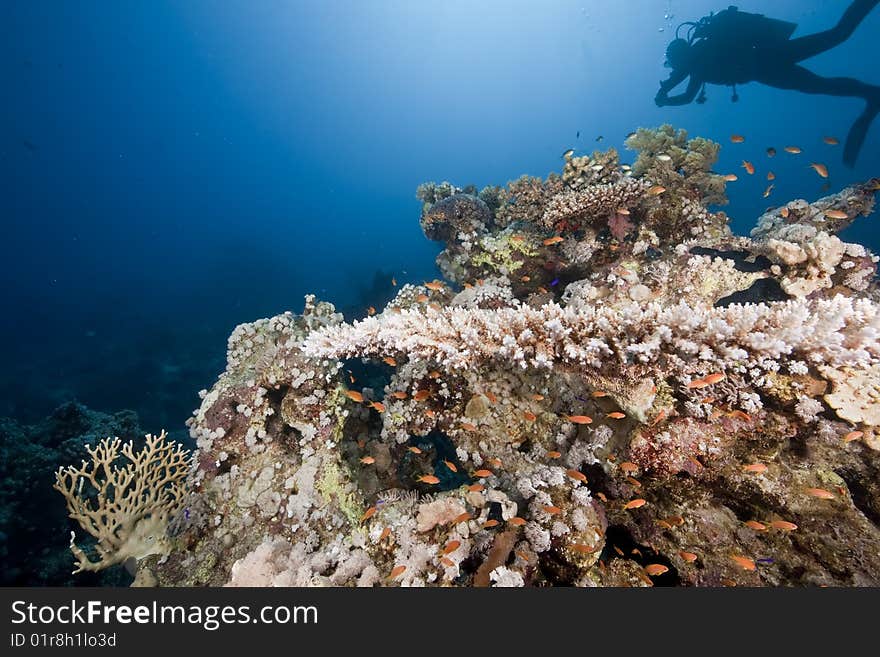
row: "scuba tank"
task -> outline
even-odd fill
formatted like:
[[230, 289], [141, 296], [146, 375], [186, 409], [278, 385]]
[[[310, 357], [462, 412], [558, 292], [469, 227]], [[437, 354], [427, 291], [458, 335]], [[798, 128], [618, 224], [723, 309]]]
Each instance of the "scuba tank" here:
[[797, 27], [796, 23], [770, 18], [763, 15], [739, 11], [736, 6], [732, 5], [717, 14], [713, 13], [697, 22], [686, 22], [679, 25], [676, 31], [677, 38], [682, 27], [688, 26], [687, 37], [688, 44], [700, 39], [710, 39], [716, 42], [735, 42], [752, 47], [759, 47], [788, 40], [792, 35]]

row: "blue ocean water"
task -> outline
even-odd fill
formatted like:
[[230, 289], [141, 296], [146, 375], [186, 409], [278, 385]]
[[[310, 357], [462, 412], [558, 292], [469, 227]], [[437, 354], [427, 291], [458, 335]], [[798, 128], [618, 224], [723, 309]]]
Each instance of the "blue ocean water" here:
[[[843, 139], [864, 102], [743, 84], [734, 104], [729, 87], [710, 87], [703, 105], [658, 108], [652, 99], [665, 76], [664, 51], [678, 24], [727, 7], [707, 0], [452, 1], [161, 1], [147, 2], [17, 2], [2, 6], [2, 118], [0, 290], [0, 414], [31, 422], [70, 398], [102, 410], [134, 409], [150, 430], [178, 430], [224, 365], [226, 338], [235, 324], [301, 307], [306, 292], [334, 302], [351, 318], [388, 299], [391, 279], [420, 282], [438, 276], [433, 260], [440, 247], [422, 236], [415, 187], [428, 179], [481, 186], [561, 170], [563, 150], [617, 147], [634, 128], [668, 123], [724, 144], [717, 171], [740, 173], [726, 208], [736, 231], [745, 234], [766, 206], [796, 198], [812, 199], [880, 173], [880, 125], [873, 126], [854, 169], [842, 166], [842, 147], [822, 143], [823, 134]], [[804, 63], [819, 75], [854, 77], [878, 85], [880, 10], [875, 10], [847, 42]], [[799, 23], [795, 37], [828, 29], [849, 3], [823, 0], [740, 1], [739, 9]], [[880, 236], [873, 217], [858, 221], [845, 236], [880, 252]], [[777, 147], [773, 196], [764, 199], [767, 146]], [[807, 164], [823, 161], [831, 173], [825, 182]], [[754, 161], [757, 175], [742, 175], [741, 160]], [[785, 145], [799, 145], [804, 154], [787, 157]], [[732, 133], [745, 135], [744, 144], [730, 144]]]

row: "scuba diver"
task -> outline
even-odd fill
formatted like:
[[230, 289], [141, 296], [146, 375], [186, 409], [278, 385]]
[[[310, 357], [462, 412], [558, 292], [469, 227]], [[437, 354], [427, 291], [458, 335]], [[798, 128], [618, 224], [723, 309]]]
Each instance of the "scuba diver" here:
[[[846, 41], [880, 0], [854, 0], [835, 27], [812, 35], [790, 39], [798, 24], [740, 11], [734, 6], [695, 22], [681, 23], [676, 31], [676, 39], [669, 44], [666, 53], [666, 66], [673, 70], [669, 78], [661, 83], [654, 102], [659, 106], [683, 105], [694, 101], [701, 104], [706, 100], [704, 88], [707, 83], [733, 86], [732, 101], [737, 102], [736, 85], [756, 81], [776, 88], [797, 90], [805, 93], [864, 98], [867, 104], [866, 108], [850, 129], [844, 151], [844, 163], [853, 166], [871, 123], [880, 110], [880, 86], [867, 84], [856, 79], [839, 77], [822, 77], [801, 66], [799, 62], [831, 49]], [[669, 92], [690, 77], [686, 90], [678, 96], [668, 96]], [[679, 38], [679, 30], [688, 25], [686, 38]]]

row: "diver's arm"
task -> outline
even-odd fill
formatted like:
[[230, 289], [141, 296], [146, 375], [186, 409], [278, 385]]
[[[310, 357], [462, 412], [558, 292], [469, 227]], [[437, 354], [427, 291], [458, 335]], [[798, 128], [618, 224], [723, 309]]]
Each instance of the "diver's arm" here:
[[[685, 91], [681, 94], [674, 96], [667, 96], [667, 91], [676, 85], [669, 86], [666, 84], [661, 84], [661, 88], [654, 100], [658, 106], [678, 106], [687, 104], [693, 101], [702, 86], [702, 81], [691, 74], [689, 83]], [[675, 77], [668, 79], [667, 83], [672, 81]], [[677, 85], [681, 80], [678, 80], [675, 84]]]

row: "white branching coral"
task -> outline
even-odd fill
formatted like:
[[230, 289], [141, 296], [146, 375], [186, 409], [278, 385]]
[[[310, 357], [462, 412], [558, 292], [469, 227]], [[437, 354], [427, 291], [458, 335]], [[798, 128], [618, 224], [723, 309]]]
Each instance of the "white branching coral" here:
[[[124, 444], [118, 438], [104, 439], [95, 447], [86, 447], [93, 460], [83, 462], [80, 467], [70, 466], [58, 469], [54, 486], [65, 498], [70, 517], [78, 522], [85, 531], [96, 539], [97, 561], [91, 560], [84, 550], [75, 544], [75, 533], [71, 532], [70, 548], [76, 559], [76, 572], [100, 570], [133, 558], [139, 559], [151, 554], [166, 554], [170, 547], [166, 532], [170, 520], [182, 509], [187, 493], [185, 484], [191, 465], [190, 453], [174, 440], [167, 440], [164, 430], [159, 436], [147, 434], [145, 448], [135, 453], [132, 441]], [[121, 455], [129, 461], [121, 466], [116, 464], [121, 448]]]
[[552, 303], [537, 309], [529, 307], [488, 310], [459, 308], [422, 312], [412, 310], [312, 332], [302, 346], [308, 356], [330, 358], [407, 354], [412, 358], [431, 360], [451, 369], [465, 369], [497, 358], [524, 367], [551, 368], [557, 363], [593, 368], [655, 362], [661, 358], [726, 366], [735, 361], [746, 366], [768, 359], [794, 356], [817, 364], [860, 366], [880, 359], [880, 311], [873, 301], [836, 296], [832, 299], [802, 299], [764, 304], [731, 305], [726, 307], [690, 306], [683, 302], [667, 308], [655, 302], [644, 306], [564, 308]]

